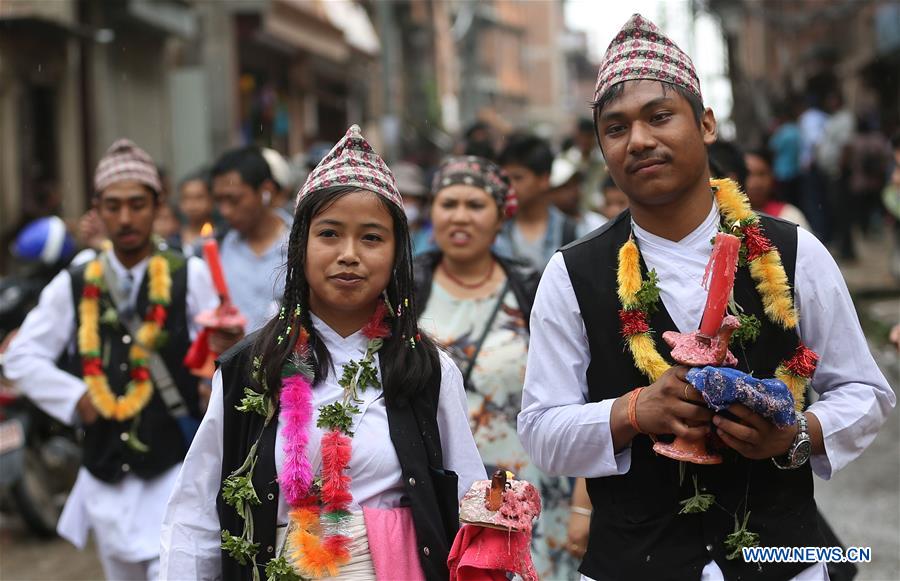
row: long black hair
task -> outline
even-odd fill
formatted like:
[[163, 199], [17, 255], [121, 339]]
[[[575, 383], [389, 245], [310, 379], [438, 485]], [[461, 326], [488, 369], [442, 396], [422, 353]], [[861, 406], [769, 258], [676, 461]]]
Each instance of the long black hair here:
[[[310, 290], [305, 274], [306, 253], [310, 227], [314, 217], [342, 197], [362, 190], [352, 186], [340, 186], [314, 191], [303, 197], [296, 208], [288, 248], [284, 292], [281, 303], [282, 311], [271, 319], [260, 331], [253, 344], [252, 353], [262, 361], [261, 372], [267, 388], [276, 393], [280, 389], [282, 368], [286, 359], [292, 352], [298, 333], [285, 336], [286, 325], [295, 323], [293, 319], [295, 306], [300, 306], [300, 323], [309, 333], [315, 383], [325, 379], [332, 365], [330, 356], [323, 342], [313, 327], [309, 309]], [[374, 193], [392, 217], [395, 241], [395, 255], [392, 275], [386, 290], [388, 298], [394, 310], [400, 309], [400, 315], [390, 319], [391, 334], [379, 352], [385, 398], [388, 405], [401, 405], [425, 385], [432, 374], [438, 372], [440, 363], [436, 346], [426, 334], [419, 335], [414, 300], [412, 253], [408, 224], [403, 209]]]

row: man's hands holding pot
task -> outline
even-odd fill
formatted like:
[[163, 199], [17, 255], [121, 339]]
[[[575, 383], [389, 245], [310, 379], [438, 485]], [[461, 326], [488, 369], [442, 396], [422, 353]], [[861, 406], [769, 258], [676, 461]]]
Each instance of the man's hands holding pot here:
[[[778, 428], [770, 421], [739, 403], [729, 407], [730, 416], [717, 414], [707, 407], [701, 394], [686, 381], [687, 366], [676, 366], [669, 369], [655, 382], [640, 392], [634, 405], [634, 416], [641, 432], [654, 435], [672, 434], [678, 437], [694, 440], [705, 438], [713, 428], [724, 444], [750, 459], [764, 459], [783, 454], [790, 448], [796, 434], [796, 426], [784, 429]], [[623, 450], [638, 433], [627, 416], [630, 392], [615, 400], [611, 417], [613, 436], [616, 451]]]
[[681, 366], [669, 368], [656, 382], [642, 390], [636, 403], [636, 419], [642, 431], [651, 434], [670, 434], [689, 439], [700, 439], [710, 432], [709, 423], [713, 419], [714, 412], [708, 408], [699, 392], [686, 382], [685, 378], [689, 368]]

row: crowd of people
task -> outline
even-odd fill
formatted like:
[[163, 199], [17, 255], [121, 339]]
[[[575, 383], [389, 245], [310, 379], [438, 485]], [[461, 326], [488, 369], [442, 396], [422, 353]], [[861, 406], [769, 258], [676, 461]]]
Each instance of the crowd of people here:
[[[823, 579], [825, 564], [752, 564], [734, 558], [735, 546], [819, 546], [838, 543], [816, 510], [811, 475], [827, 478], [863, 453], [896, 400], [869, 352], [841, 274], [822, 242], [835, 240], [844, 255], [852, 255], [848, 200], [858, 227], [872, 226], [890, 167], [900, 159], [866, 119], [857, 123], [834, 93], [825, 113], [812, 106], [796, 120], [786, 115], [763, 148], [716, 143], [716, 117], [704, 104], [691, 60], [651, 23], [635, 14], [612, 43], [600, 69], [591, 113], [559, 147], [530, 132], [497, 137], [485, 123], [472, 126], [453, 153], [429, 169], [404, 160], [388, 166], [354, 125], [336, 145], [310, 150], [301, 180], [278, 152], [250, 145], [233, 149], [168, 189], [151, 157], [128, 139], [114, 142], [96, 168], [94, 207], [78, 224], [85, 250], [48, 286], [6, 354], [5, 373], [45, 410], [65, 423], [80, 422], [86, 432], [84, 464], [58, 527], [60, 534], [81, 548], [92, 531], [108, 579], [245, 579], [250, 578], [443, 579], [459, 573], [458, 503], [473, 482], [502, 469], [536, 485], [544, 507], [530, 541], [534, 570], [540, 579], [702, 578]], [[746, 244], [733, 295], [742, 319], [756, 328], [735, 351], [738, 369], [768, 378], [787, 372], [797, 411], [789, 429], [777, 429], [759, 410], [734, 403], [725, 414], [710, 410], [657, 334], [698, 329], [706, 298], [700, 283], [718, 230], [734, 231]], [[658, 435], [714, 439], [728, 460], [720, 466], [685, 465], [652, 452]], [[224, 295], [203, 247], [214, 239], [229, 299], [246, 324], [203, 328], [197, 315], [217, 309]], [[219, 359], [214, 376], [191, 372], [183, 359], [201, 335]], [[686, 512], [684, 496], [715, 497], [715, 506]], [[897, 208], [897, 169], [884, 203]]]
[[[823, 98], [812, 94], [804, 100], [792, 99], [783, 104], [770, 137], [758, 153], [768, 151], [769, 156], [757, 157], [755, 162], [766, 161], [774, 182], [773, 190], [781, 203], [799, 208], [808, 220], [809, 228], [821, 241], [832, 246], [837, 255], [846, 260], [856, 259], [855, 231], [867, 235], [882, 228], [885, 216], [880, 195], [889, 181], [893, 161], [892, 146], [881, 129], [877, 113], [864, 110], [854, 112], [846, 104], [840, 89], [832, 87]], [[796, 209], [789, 208], [790, 216], [797, 216]], [[898, 137], [893, 138], [895, 150]]]

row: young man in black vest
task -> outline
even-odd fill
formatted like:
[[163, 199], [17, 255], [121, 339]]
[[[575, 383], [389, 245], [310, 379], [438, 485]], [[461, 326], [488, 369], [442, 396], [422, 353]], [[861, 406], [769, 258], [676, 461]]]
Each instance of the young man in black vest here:
[[67, 423], [80, 421], [85, 430], [83, 464], [59, 522], [58, 533], [81, 549], [92, 530], [107, 579], [157, 579], [158, 573], [159, 537], [163, 511], [191, 438], [190, 425], [199, 421], [198, 380], [181, 363], [195, 332], [194, 315], [218, 305], [208, 269], [201, 260], [157, 249], [150, 232], [159, 206], [160, 183], [157, 169], [149, 155], [128, 140], [119, 140], [111, 146], [95, 170], [95, 206], [112, 245], [89, 261], [61, 272], [43, 291], [39, 305], [28, 315], [6, 356], [5, 372], [30, 398], [49, 414]]
[[[728, 414], [714, 414], [685, 380], [686, 368], [671, 365], [669, 349], [661, 339], [663, 331], [693, 332], [698, 328], [706, 297], [701, 283], [716, 231], [740, 226], [722, 221], [743, 197], [729, 181], [717, 184], [734, 195], [728, 198], [711, 188], [706, 149], [717, 138], [713, 111], [703, 108], [698, 79], [689, 58], [651, 23], [635, 14], [611, 44], [600, 70], [594, 106], [595, 129], [611, 175], [629, 199], [631, 209], [594, 233], [562, 249], [551, 259], [540, 284], [531, 319], [532, 334], [518, 435], [536, 464], [549, 473], [587, 478], [593, 509], [590, 536], [581, 571], [589, 579], [827, 579], [824, 563], [746, 563], [739, 549], [756, 541], [762, 546], [820, 546], [825, 543], [816, 517], [812, 473], [826, 479], [861, 454], [895, 404], [895, 396], [870, 355], [842, 277], [830, 255], [812, 235], [785, 221], [759, 215], [759, 230], [779, 255], [786, 281], [784, 310], [772, 309], [772, 297], [757, 290], [758, 271], [741, 264], [735, 281], [734, 300], [759, 322], [758, 335], [733, 348], [740, 370], [768, 379], [788, 368], [812, 376], [811, 387], [820, 395], [789, 428], [780, 429], [745, 406], [732, 405]], [[684, 464], [652, 452], [653, 438], [659, 435], [704, 438], [713, 431], [723, 444], [724, 463], [713, 465]], [[637, 326], [628, 311], [629, 292], [620, 281], [630, 264], [619, 250], [632, 241], [639, 250], [633, 265], [652, 292], [639, 298], [647, 307]], [[799, 324], [770, 314], [802, 313]], [[812, 349], [820, 358], [812, 375]], [[682, 511], [690, 498], [695, 511]], [[803, 354], [806, 366], [798, 365], [797, 353]]]

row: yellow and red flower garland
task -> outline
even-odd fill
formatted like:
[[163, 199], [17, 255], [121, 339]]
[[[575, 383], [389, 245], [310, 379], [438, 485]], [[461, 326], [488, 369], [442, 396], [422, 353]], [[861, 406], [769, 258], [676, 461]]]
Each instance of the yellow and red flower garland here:
[[82, 359], [82, 369], [90, 400], [103, 418], [122, 421], [133, 418], [146, 406], [152, 395], [152, 383], [147, 365], [149, 355], [145, 348], [155, 348], [167, 316], [167, 311], [171, 298], [171, 280], [168, 260], [159, 255], [153, 255], [148, 263], [149, 283], [148, 296], [150, 304], [144, 320], [129, 350], [130, 381], [125, 395], [118, 396], [110, 389], [101, 360], [101, 343], [99, 330], [100, 310], [100, 298], [103, 286], [103, 262], [98, 258], [88, 264], [85, 271], [85, 284], [79, 306], [80, 326], [78, 332], [79, 353]]
[[[758, 216], [751, 208], [748, 200], [733, 181], [727, 179], [711, 180], [716, 200], [725, 222], [742, 241], [742, 253], [762, 300], [765, 313], [770, 320], [786, 330], [796, 329], [798, 316], [793, 303], [792, 292], [778, 251], [761, 230]], [[637, 368], [652, 381], [656, 381], [671, 365], [657, 351], [649, 324], [649, 309], [653, 306], [645, 299], [647, 283], [642, 277], [640, 265], [640, 252], [632, 237], [618, 250], [617, 291], [622, 308], [620, 312], [621, 331]], [[792, 357], [782, 362], [776, 370], [775, 377], [785, 383], [793, 395], [796, 409], [800, 411], [804, 407], [806, 387], [816, 368], [818, 355], [801, 343]]]

